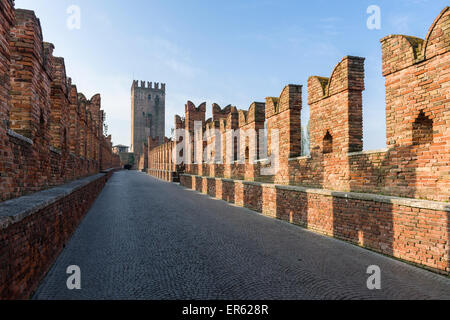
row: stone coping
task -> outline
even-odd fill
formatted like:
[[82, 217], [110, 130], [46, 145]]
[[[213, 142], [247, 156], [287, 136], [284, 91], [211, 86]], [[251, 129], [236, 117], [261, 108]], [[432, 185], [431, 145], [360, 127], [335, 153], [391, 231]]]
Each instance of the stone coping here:
[[50, 146], [49, 149], [51, 152], [56, 153], [54, 154], [62, 155], [62, 154], [61, 150], [58, 149], [52, 146]]
[[16, 138], [27, 143], [31, 145], [33, 145], [33, 141], [30, 139], [26, 137], [25, 137], [18, 133], [10, 129], [8, 129], [7, 132], [8, 135], [12, 137]]
[[305, 155], [307, 156], [301, 156], [290, 158], [287, 160], [290, 161], [303, 160], [307, 160], [311, 159], [311, 156]]
[[406, 206], [416, 208], [450, 212], [450, 203], [410, 198], [405, 198], [392, 196], [388, 196], [369, 193], [346, 192], [338, 191], [334, 191], [325, 189], [311, 188], [298, 186], [278, 185], [269, 183], [265, 183], [253, 181], [233, 180], [234, 179], [219, 178], [200, 176], [196, 175], [182, 174], [181, 176], [220, 180], [224, 182], [228, 182], [241, 183], [247, 185], [251, 185], [268, 188], [305, 193], [309, 193], [348, 199], [378, 202]]
[[[380, 153], [385, 153], [389, 151], [389, 148], [382, 148], [384, 149], [372, 150], [365, 151], [353, 152], [347, 153], [347, 156], [350, 157], [362, 155], [366, 155]], [[295, 157], [287, 159], [290, 161], [293, 161], [308, 160], [313, 158], [310, 156], [298, 156], [300, 157]]]
[[147, 171], [160, 172], [177, 172], [175, 171], [167, 170], [157, 169], [147, 169]]
[[255, 164], [260, 163], [264, 164], [268, 164], [270, 163], [270, 159], [269, 158], [265, 158], [263, 159], [259, 159], [254, 161]]
[[380, 153], [386, 153], [391, 149], [387, 148], [383, 148], [383, 149], [374, 150], [362, 151], [358, 152], [354, 152], [348, 153], [348, 155], [349, 157], [353, 156], [364, 155]]
[[93, 182], [105, 176], [104, 172], [84, 178], [59, 186], [10, 200], [0, 203], [0, 230], [5, 229], [11, 225], [19, 222], [27, 217], [32, 215], [42, 209], [51, 205], [61, 199], [67, 196]]

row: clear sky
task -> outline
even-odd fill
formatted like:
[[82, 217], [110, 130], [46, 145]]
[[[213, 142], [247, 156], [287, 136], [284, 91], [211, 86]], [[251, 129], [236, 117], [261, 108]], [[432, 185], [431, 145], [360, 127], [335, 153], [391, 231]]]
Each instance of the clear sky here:
[[[316, 75], [329, 77], [335, 65], [346, 55], [366, 57], [366, 90], [364, 94], [364, 150], [385, 148], [385, 107], [384, 80], [381, 74], [381, 47], [379, 40], [388, 34], [406, 34], [424, 38], [433, 21], [447, 4], [449, 0], [316, 0], [312, 1], [252, 0], [159, 0], [57, 0], [16, 0], [16, 8], [33, 9], [41, 21], [45, 41], [54, 43], [56, 48], [54, 54], [65, 58], [67, 72], [80, 91], [89, 97], [101, 92], [103, 109], [107, 112], [107, 122], [115, 144], [130, 145], [130, 92], [132, 79], [166, 83], [166, 134], [170, 134], [175, 114], [183, 115], [185, 102], [190, 99], [197, 105], [204, 101], [208, 102], [208, 117], [211, 112], [211, 103], [215, 102], [223, 107], [230, 104], [246, 110], [254, 100], [264, 102], [266, 96], [279, 96], [284, 86], [291, 83], [304, 85], [305, 95], [301, 122], [306, 123], [309, 117], [309, 109], [306, 102], [307, 80], [309, 76]], [[366, 11], [371, 4], [381, 7], [381, 30], [369, 30], [365, 24], [369, 16]], [[71, 30], [67, 26], [67, 8], [76, 4], [81, 10], [81, 29]]]

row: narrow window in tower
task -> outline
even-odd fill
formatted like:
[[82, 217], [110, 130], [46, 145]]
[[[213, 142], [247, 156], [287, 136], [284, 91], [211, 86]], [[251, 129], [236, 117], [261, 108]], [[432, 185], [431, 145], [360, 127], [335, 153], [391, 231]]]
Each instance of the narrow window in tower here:
[[146, 117], [146, 126], [147, 128], [151, 128], [152, 126], [152, 116], [149, 112]]
[[148, 101], [151, 101], [151, 95], [148, 95]]

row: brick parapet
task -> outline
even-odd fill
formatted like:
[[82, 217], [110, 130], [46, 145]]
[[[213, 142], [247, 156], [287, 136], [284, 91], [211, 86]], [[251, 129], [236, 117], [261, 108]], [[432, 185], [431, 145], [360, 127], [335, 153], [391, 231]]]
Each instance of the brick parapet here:
[[13, 1], [2, 1], [0, 8], [0, 69], [3, 75], [0, 81], [0, 114], [1, 118], [0, 129], [0, 202], [93, 174], [108, 167], [120, 166], [120, 159], [112, 155], [111, 141], [103, 135], [103, 124], [104, 118], [100, 103], [100, 96], [96, 95], [90, 100], [79, 94], [66, 74], [64, 59], [53, 56], [54, 45], [43, 41], [41, 25], [33, 11], [20, 9], [14, 10]]
[[[386, 79], [386, 127], [387, 147], [381, 150], [363, 151], [362, 118], [362, 93], [364, 89], [364, 58], [347, 56], [338, 63], [329, 77], [310, 77], [308, 81], [308, 100], [311, 112], [310, 135], [311, 145], [310, 156], [300, 156], [300, 136], [301, 86], [287, 86], [279, 97], [265, 99], [265, 124], [269, 131], [266, 143], [268, 159], [239, 162], [234, 154], [246, 154], [247, 140], [238, 138], [238, 148], [232, 148], [230, 130], [255, 128], [249, 120], [250, 110], [238, 110], [230, 105], [225, 113], [218, 105], [213, 104], [213, 118], [204, 124], [204, 116], [200, 117], [203, 131], [219, 128], [223, 145], [224, 163], [204, 163], [186, 166], [186, 174], [181, 176], [181, 183], [190, 188], [256, 211], [309, 228], [320, 233], [332, 236], [449, 275], [450, 167], [450, 53], [450, 10], [447, 6], [435, 20], [425, 40], [404, 36], [391, 36], [382, 40], [383, 60], [383, 74]], [[272, 129], [279, 129], [279, 171], [272, 176], [262, 175], [261, 170], [271, 166], [271, 134]], [[149, 170], [150, 175], [161, 176], [161, 158], [158, 157], [159, 168]], [[188, 111], [200, 116], [203, 112], [188, 102]], [[187, 121], [183, 124], [187, 130], [194, 130]], [[217, 142], [211, 138], [203, 149]]]
[[4, 258], [0, 259], [0, 299], [28, 299], [56, 259], [69, 239], [113, 172], [114, 171], [98, 174], [54, 188], [0, 203], [0, 255]]
[[[382, 40], [383, 59], [386, 81], [386, 124], [387, 148], [380, 151], [363, 152], [362, 94], [364, 87], [364, 58], [349, 56], [343, 58], [332, 71], [330, 78], [320, 77], [310, 77], [308, 81], [308, 102], [310, 106], [310, 157], [298, 157], [301, 153], [300, 115], [302, 107], [302, 87], [298, 85], [285, 86], [279, 98], [267, 97], [264, 107], [267, 140], [265, 144], [267, 157], [272, 158], [271, 132], [279, 130], [279, 169], [273, 176], [261, 175], [261, 170], [270, 167], [270, 161], [254, 161], [247, 158], [248, 137], [230, 134], [230, 130], [262, 128], [262, 118], [254, 122], [259, 125], [252, 126], [253, 104], [248, 111], [229, 106], [222, 110], [217, 104], [213, 104], [213, 119], [203, 125], [205, 108], [197, 108], [190, 101], [186, 106], [187, 116], [185, 126], [191, 133], [191, 145], [193, 140], [192, 114], [200, 117], [203, 132], [217, 128], [216, 120], [221, 133], [223, 164], [186, 164], [186, 173], [205, 176], [211, 175], [235, 179], [244, 179], [288, 185], [307, 186], [349, 192], [363, 192], [438, 201], [450, 201], [450, 114], [447, 105], [450, 100], [449, 35], [450, 10], [447, 6], [436, 19], [422, 44], [405, 36], [390, 36]], [[211, 145], [217, 143], [217, 137], [212, 137], [200, 151], [213, 149]], [[248, 154], [254, 154], [254, 150], [248, 150]], [[408, 55], [415, 55], [414, 61]], [[234, 147], [236, 138], [238, 146]]]
[[[339, 192], [322, 189], [280, 185], [265, 183], [181, 174], [181, 185], [197, 191], [261, 213], [267, 216], [279, 219], [305, 227], [313, 231], [347, 241], [366, 248], [416, 264], [427, 269], [448, 275], [450, 271], [449, 264], [449, 233], [447, 225], [450, 207], [448, 203], [351, 192]], [[411, 230], [411, 224], [416, 227]]]

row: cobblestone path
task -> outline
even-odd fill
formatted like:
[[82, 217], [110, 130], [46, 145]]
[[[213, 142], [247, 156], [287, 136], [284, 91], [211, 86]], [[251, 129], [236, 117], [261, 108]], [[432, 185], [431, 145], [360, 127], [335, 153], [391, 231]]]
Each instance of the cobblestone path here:
[[[115, 173], [36, 292], [34, 299], [248, 299], [450, 299], [450, 279], [340, 241], [315, 234], [296, 226], [260, 215], [246, 209], [236, 207], [183, 188], [178, 185], [162, 182], [142, 173], [130, 171], [122, 171]], [[66, 268], [74, 264], [81, 268], [81, 290], [68, 291]], [[366, 272], [369, 265], [378, 265], [381, 269], [381, 290], [368, 291], [366, 283], [369, 276]]]

